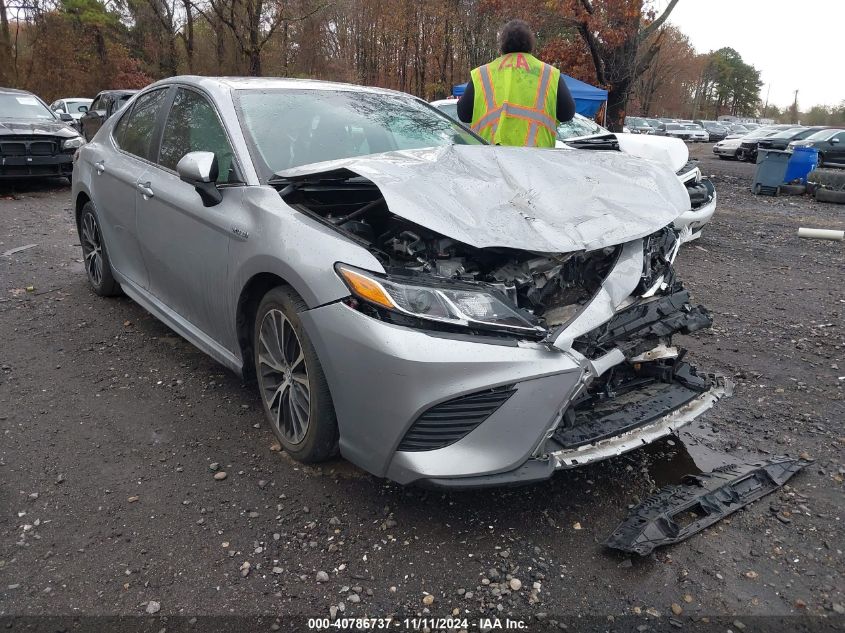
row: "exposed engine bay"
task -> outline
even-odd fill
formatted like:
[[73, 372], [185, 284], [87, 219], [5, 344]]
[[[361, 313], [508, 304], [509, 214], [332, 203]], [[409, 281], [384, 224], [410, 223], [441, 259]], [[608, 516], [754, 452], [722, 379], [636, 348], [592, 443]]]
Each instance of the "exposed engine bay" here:
[[[618, 256], [619, 247], [608, 247], [594, 251], [554, 255], [542, 254], [503, 248], [475, 248], [439, 234], [392, 214], [376, 188], [362, 178], [360, 183], [329, 184], [289, 186], [281, 192], [288, 204], [350, 236], [368, 249], [379, 261], [390, 276], [415, 278], [418, 283], [426, 278], [432, 281], [486, 288], [525, 312], [539, 327], [548, 328], [566, 323], [593, 297]], [[674, 236], [673, 232], [667, 229], [665, 233]]]

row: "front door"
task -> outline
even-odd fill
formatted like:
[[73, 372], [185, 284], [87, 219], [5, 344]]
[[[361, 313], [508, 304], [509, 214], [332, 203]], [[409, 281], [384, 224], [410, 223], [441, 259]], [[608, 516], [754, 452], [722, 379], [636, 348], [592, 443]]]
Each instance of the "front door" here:
[[830, 149], [825, 152], [825, 162], [830, 163], [834, 163], [838, 165], [845, 165], [845, 132], [840, 132], [829, 140]]
[[[150, 277], [150, 291], [157, 299], [214, 340], [224, 343], [229, 333], [226, 316], [232, 312], [228, 302], [228, 248], [233, 228], [243, 213], [240, 180], [230, 143], [214, 107], [202, 93], [186, 88], [178, 88], [163, 128], [156, 167], [151, 167], [142, 185], [148, 189], [138, 202], [137, 220], [144, 258]], [[206, 208], [193, 186], [180, 180], [175, 167], [183, 156], [191, 151], [210, 151], [216, 153], [219, 169], [218, 185], [223, 195], [222, 203]]]
[[136, 220], [136, 210], [139, 197], [138, 185], [150, 168], [149, 155], [154, 142], [157, 121], [167, 90], [159, 89], [143, 94], [130, 111], [126, 112], [117, 123], [110, 138], [106, 138], [91, 146], [94, 150], [90, 155], [93, 165], [92, 193], [100, 215], [106, 244], [110, 245], [109, 254], [112, 265], [120, 275], [142, 288], [148, 286], [148, 277], [138, 239]]

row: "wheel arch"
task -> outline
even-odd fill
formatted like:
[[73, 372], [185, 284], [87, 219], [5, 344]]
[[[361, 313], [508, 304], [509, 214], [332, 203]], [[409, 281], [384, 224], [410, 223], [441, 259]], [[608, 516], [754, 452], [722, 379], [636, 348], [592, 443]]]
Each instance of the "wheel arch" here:
[[79, 232], [80, 221], [82, 210], [87, 203], [91, 201], [90, 196], [84, 191], [80, 191], [77, 195], [75, 201], [75, 205], [74, 209], [75, 215], [75, 224]]
[[262, 272], [253, 275], [242, 288], [237, 301], [235, 319], [238, 345], [242, 360], [242, 374], [245, 379], [250, 380], [255, 377], [255, 372], [253, 360], [253, 338], [256, 312], [261, 301], [265, 294], [273, 288], [280, 286], [293, 287], [287, 280], [277, 274], [269, 272]]

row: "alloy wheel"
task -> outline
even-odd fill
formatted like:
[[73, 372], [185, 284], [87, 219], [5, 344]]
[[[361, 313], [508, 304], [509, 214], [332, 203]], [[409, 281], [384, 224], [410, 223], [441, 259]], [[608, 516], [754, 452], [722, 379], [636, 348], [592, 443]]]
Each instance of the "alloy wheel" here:
[[92, 213], [88, 212], [83, 216], [81, 224], [82, 244], [85, 268], [91, 282], [98, 287], [101, 285], [103, 278], [103, 262], [102, 245], [100, 232], [96, 217]]
[[310, 421], [310, 406], [311, 392], [302, 344], [288, 318], [279, 309], [270, 309], [264, 316], [260, 324], [258, 342], [258, 378], [263, 398], [271, 414], [271, 419], [283, 437], [292, 444], [299, 444], [305, 438]]

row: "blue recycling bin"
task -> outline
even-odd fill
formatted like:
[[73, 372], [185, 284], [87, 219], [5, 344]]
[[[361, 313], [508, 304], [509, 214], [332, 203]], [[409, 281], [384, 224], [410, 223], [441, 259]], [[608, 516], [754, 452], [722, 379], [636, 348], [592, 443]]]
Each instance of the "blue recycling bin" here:
[[790, 154], [784, 150], [764, 149], [758, 151], [757, 167], [752, 187], [753, 193], [757, 195], [765, 195], [778, 196], [779, 188], [784, 181]]
[[792, 156], [789, 160], [784, 178], [784, 183], [790, 183], [796, 180], [800, 180], [801, 184], [806, 184], [808, 175], [812, 170], [816, 168], [818, 160], [818, 148], [799, 146], [794, 148]]

